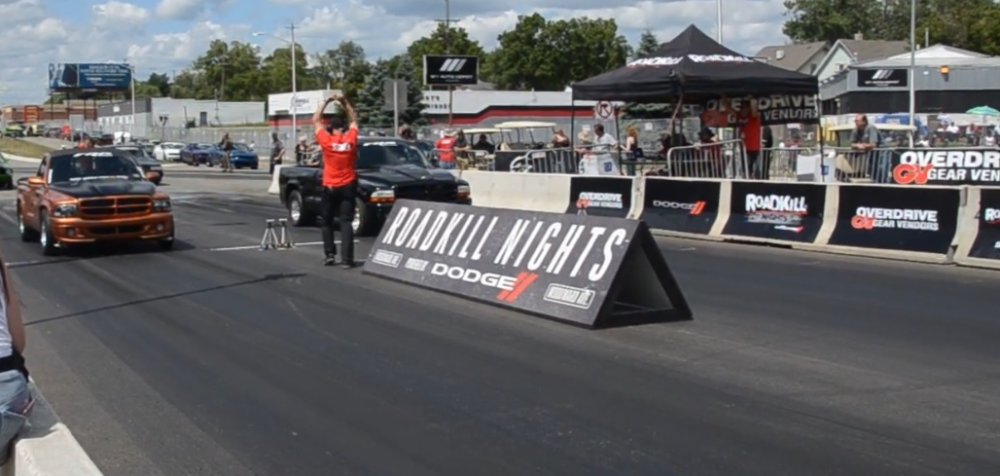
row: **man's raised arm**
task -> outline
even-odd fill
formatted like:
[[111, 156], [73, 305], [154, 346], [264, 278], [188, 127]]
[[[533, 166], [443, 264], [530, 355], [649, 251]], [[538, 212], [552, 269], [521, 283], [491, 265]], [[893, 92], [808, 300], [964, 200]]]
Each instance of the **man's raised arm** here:
[[358, 122], [356, 112], [349, 100], [345, 96], [341, 95], [338, 99], [339, 103], [343, 106], [346, 112], [349, 125], [349, 129], [350, 128], [358, 129]]
[[331, 97], [320, 104], [314, 114], [313, 118], [313, 122], [315, 130], [318, 131], [325, 129], [325, 125], [323, 122], [323, 115], [327, 106], [336, 99]]

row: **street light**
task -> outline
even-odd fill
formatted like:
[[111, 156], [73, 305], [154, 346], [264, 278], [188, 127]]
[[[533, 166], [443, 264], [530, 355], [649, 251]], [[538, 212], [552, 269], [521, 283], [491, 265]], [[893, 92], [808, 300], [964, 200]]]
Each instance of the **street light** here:
[[[135, 67], [128, 62], [128, 58], [124, 58], [123, 61], [124, 65], [129, 69], [130, 73], [131, 104], [131, 120], [129, 130], [129, 134], [131, 139], [135, 140], [134, 129], [136, 117], [135, 88]], [[105, 63], [111, 64], [114, 61], [109, 60]]]
[[290, 109], [292, 122], [292, 139], [295, 140], [298, 134], [297, 127], [297, 92], [296, 69], [296, 59], [297, 53], [294, 33], [295, 27], [294, 23], [288, 26], [290, 31], [291, 39], [289, 40], [276, 35], [269, 34], [262, 32], [256, 32], [252, 35], [256, 37], [265, 36], [272, 37], [284, 42], [291, 46], [292, 91], [291, 105]]

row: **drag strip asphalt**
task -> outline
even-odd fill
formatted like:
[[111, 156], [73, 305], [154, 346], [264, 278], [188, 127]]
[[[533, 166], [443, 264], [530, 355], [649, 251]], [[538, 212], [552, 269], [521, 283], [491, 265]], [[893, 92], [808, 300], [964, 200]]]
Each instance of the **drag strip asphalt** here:
[[[743, 474], [994, 474], [1000, 463], [1000, 315], [997, 310], [998, 272], [813, 254], [770, 248], [667, 239], [658, 242], [693, 307], [696, 320], [594, 331], [582, 329], [322, 265], [318, 229], [294, 229], [295, 240], [306, 245], [285, 251], [257, 251], [265, 219], [284, 216], [275, 197], [185, 191], [175, 196], [179, 243], [170, 253], [143, 246], [42, 258], [38, 245], [18, 240], [10, 191], [0, 195], [0, 247], [23, 296], [29, 334], [28, 362], [39, 387], [105, 474], [297, 474], [572, 474]], [[356, 256], [365, 257], [372, 239], [362, 238]]]

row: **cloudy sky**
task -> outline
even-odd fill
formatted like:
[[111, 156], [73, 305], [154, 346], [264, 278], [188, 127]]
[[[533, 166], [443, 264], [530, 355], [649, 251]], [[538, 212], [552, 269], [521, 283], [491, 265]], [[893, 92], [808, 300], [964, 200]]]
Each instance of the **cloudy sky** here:
[[[206, 49], [211, 39], [236, 40], [258, 44], [267, 52], [282, 44], [277, 40], [252, 35], [256, 30], [286, 37], [288, 31], [282, 25], [297, 24], [297, 39], [310, 52], [325, 50], [348, 38], [361, 43], [371, 58], [392, 56], [434, 28], [434, 20], [445, 16], [444, 0], [0, 0], [0, 104], [36, 103], [44, 99], [48, 62], [102, 62], [127, 60], [136, 65], [139, 78], [154, 72], [177, 74]], [[643, 30], [650, 29], [664, 42], [693, 22], [713, 37], [716, 30], [716, 0], [524, 0], [516, 2], [477, 0], [451, 0], [452, 16], [488, 49], [495, 45], [497, 34], [515, 25], [518, 15], [537, 11], [550, 18], [581, 16], [615, 18], [621, 30], [634, 45]], [[727, 46], [750, 55], [762, 46], [786, 42], [781, 30], [783, 15], [782, 0], [724, 0], [724, 39]]]

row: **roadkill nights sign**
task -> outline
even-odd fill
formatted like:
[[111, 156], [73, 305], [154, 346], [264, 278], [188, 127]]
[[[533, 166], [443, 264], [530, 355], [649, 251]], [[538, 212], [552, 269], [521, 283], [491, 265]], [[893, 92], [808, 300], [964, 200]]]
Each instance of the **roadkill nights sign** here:
[[364, 269], [366, 273], [581, 325], [595, 327], [631, 321], [691, 319], [691, 311], [645, 223], [618, 218], [518, 211], [438, 203], [400, 200], [394, 207], [375, 244]]
[[994, 150], [903, 150], [893, 156], [893, 180], [897, 185], [1000, 185], [1000, 151]]

